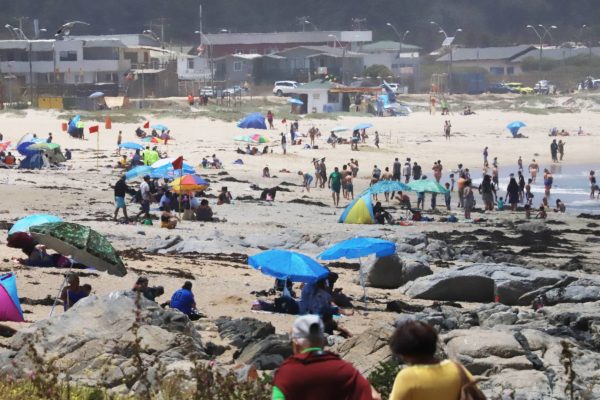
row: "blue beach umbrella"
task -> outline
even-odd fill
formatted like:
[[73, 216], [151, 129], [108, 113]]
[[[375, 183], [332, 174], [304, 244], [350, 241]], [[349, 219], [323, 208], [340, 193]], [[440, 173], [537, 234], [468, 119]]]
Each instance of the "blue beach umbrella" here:
[[289, 98], [287, 102], [294, 105], [304, 105], [304, 102], [299, 99], [293, 98]]
[[245, 129], [267, 129], [264, 116], [260, 113], [256, 112], [248, 115], [238, 122], [237, 127]]
[[373, 124], [371, 123], [359, 123], [352, 129], [356, 130], [367, 129], [373, 127]]
[[136, 150], [144, 150], [144, 146], [138, 143], [132, 142], [125, 142], [119, 145], [120, 149], [121, 148]]
[[295, 252], [284, 250], [273, 249], [255, 255], [248, 258], [249, 265], [267, 275], [283, 280], [289, 280], [293, 282], [302, 282], [309, 283], [328, 277], [329, 271], [318, 262], [308, 256]]
[[514, 121], [507, 125], [507, 127], [513, 136], [514, 137], [516, 137], [520, 128], [526, 126], [526, 124], [520, 121]]
[[52, 215], [46, 214], [32, 214], [17, 221], [11, 228], [8, 233], [9, 236], [17, 232], [28, 232], [30, 227], [33, 226], [51, 222], [61, 222], [62, 220], [60, 217]]
[[393, 192], [407, 191], [411, 189], [408, 185], [398, 181], [387, 180], [383, 181], [380, 181], [369, 188], [365, 190], [365, 193], [373, 194], [377, 194]]
[[155, 124], [157, 125], [152, 125], [151, 128], [158, 131], [167, 131], [169, 130], [168, 127], [162, 124]]

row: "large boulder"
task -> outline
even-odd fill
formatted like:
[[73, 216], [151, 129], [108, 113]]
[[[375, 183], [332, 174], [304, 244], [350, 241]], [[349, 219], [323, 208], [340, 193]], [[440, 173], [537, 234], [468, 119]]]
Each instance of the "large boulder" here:
[[247, 318], [233, 319], [229, 317], [221, 317], [215, 321], [220, 337], [227, 340], [231, 343], [230, 344], [238, 348], [239, 351], [236, 356], [240, 354], [243, 349], [250, 344], [258, 342], [275, 333], [275, 328], [271, 323], [260, 321], [254, 318]]
[[343, 359], [352, 363], [362, 374], [366, 376], [381, 362], [387, 361], [391, 360], [392, 356], [389, 346], [389, 339], [394, 331], [393, 325], [383, 325], [368, 329], [362, 333], [354, 336], [344, 342], [333, 347], [332, 350], [340, 355]]
[[432, 270], [422, 261], [415, 259], [404, 259], [397, 255], [393, 255], [376, 259], [370, 266], [363, 267], [367, 286], [385, 289], [394, 289], [398, 288], [407, 282], [414, 280], [420, 277], [432, 274]]
[[22, 330], [8, 341], [8, 349], [0, 353], [0, 374], [9, 374], [20, 377], [40, 367], [35, 354], [46, 363], [51, 364], [66, 376], [82, 384], [103, 386], [111, 388], [124, 385], [126, 389], [138, 388], [143, 380], [141, 370], [152, 387], [158, 383], [154, 378], [161, 367], [173, 370], [179, 365], [190, 365], [197, 360], [208, 359], [199, 335], [187, 316], [175, 310], [161, 308], [158, 304], [130, 292], [115, 292], [103, 297], [92, 296], [81, 300], [71, 309], [57, 317], [40, 321]]
[[469, 266], [459, 267], [439, 272], [416, 280], [402, 288], [402, 292], [414, 298], [448, 301], [488, 302], [495, 301], [510, 305], [517, 305], [521, 296], [540, 287], [552, 285], [564, 278], [563, 273], [547, 270], [532, 270], [510, 264], [476, 264]]
[[252, 343], [245, 347], [239, 356], [236, 361], [246, 364], [252, 364], [259, 370], [272, 370], [276, 368], [288, 357], [292, 355], [292, 348], [290, 343], [290, 339], [288, 335], [270, 335], [265, 338], [257, 342]]

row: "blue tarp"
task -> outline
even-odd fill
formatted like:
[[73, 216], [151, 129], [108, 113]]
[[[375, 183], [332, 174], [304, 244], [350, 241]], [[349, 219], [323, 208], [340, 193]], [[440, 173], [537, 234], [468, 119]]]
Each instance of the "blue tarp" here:
[[257, 113], [252, 113], [247, 115], [246, 117], [239, 121], [240, 122], [236, 125], [240, 128], [247, 129], [267, 129], [264, 116], [260, 113], [256, 112]]

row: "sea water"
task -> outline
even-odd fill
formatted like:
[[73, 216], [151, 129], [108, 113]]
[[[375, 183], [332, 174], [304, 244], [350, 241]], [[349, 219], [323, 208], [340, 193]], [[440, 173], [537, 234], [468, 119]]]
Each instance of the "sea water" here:
[[[596, 171], [598, 183], [600, 183], [600, 164], [596, 165], [572, 165], [552, 164], [548, 166], [541, 165], [536, 179], [536, 183], [532, 185], [531, 190], [534, 195], [533, 202], [533, 208], [538, 208], [542, 202], [544, 196], [543, 173], [543, 168], [548, 168], [552, 174], [554, 179], [548, 202], [550, 207], [554, 207], [558, 198], [566, 205], [567, 213], [580, 214], [578, 213], [600, 214], [600, 200], [596, 198], [590, 199], [590, 193], [589, 172], [592, 170]], [[499, 182], [500, 190], [497, 195], [506, 198], [506, 188], [510, 179], [509, 174], [514, 173], [517, 179], [518, 166], [512, 167], [499, 167], [499, 174], [500, 178]], [[475, 178], [478, 173], [471, 173], [473, 185], [478, 186], [481, 182], [482, 178]], [[523, 173], [526, 183], [530, 176], [526, 165], [525, 164]]]

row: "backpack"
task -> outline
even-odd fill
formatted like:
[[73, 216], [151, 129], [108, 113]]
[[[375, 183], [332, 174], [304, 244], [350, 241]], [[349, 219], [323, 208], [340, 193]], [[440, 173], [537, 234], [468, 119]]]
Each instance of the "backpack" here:
[[459, 373], [461, 380], [461, 389], [460, 393], [459, 400], [486, 400], [486, 398], [482, 391], [477, 387], [477, 381], [469, 379], [465, 371], [464, 365], [463, 367], [459, 362], [454, 362], [459, 371]]

